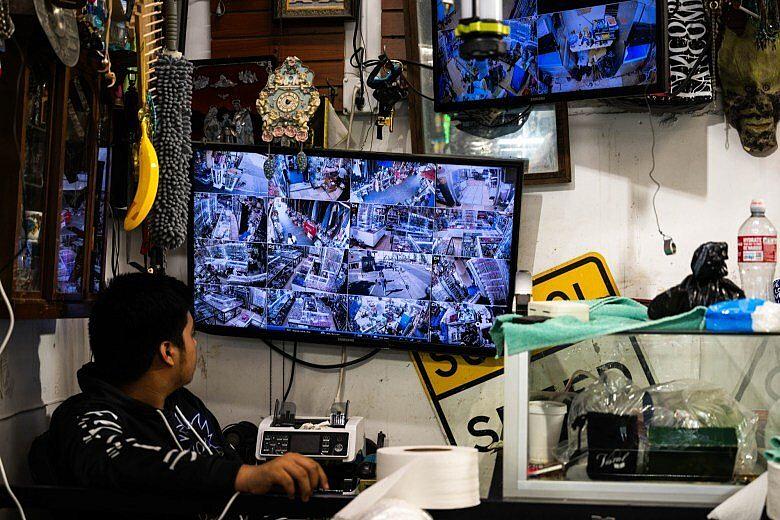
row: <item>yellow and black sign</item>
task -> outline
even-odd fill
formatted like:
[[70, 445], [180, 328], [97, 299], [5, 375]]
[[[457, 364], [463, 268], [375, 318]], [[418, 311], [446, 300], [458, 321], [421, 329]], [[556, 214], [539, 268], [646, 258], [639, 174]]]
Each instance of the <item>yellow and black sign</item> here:
[[560, 300], [585, 300], [620, 295], [615, 282], [603, 256], [595, 252], [591, 252], [548, 270], [533, 276], [533, 300], [541, 301]]
[[[411, 354], [416, 369], [427, 394], [439, 418], [442, 428], [450, 443], [456, 445], [470, 445], [482, 450], [493, 440], [497, 440], [501, 430], [503, 394], [503, 383], [497, 378], [503, 374], [503, 359], [487, 358], [416, 352]], [[552, 300], [556, 299], [573, 300], [591, 299], [620, 295], [603, 255], [591, 252], [541, 273], [533, 277], [533, 300]]]

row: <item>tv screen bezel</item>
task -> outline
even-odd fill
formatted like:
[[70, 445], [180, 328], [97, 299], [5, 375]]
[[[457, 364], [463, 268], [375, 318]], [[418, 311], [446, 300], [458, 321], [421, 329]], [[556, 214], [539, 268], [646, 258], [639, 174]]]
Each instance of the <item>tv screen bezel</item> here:
[[[234, 337], [255, 338], [263, 340], [291, 341], [312, 344], [349, 346], [469, 355], [496, 356], [497, 348], [493, 348], [439, 344], [421, 340], [406, 340], [383, 337], [378, 338], [349, 336], [336, 333], [323, 333], [312, 331], [273, 330], [265, 329], [247, 329], [217, 325], [200, 324], [196, 322], [195, 329], [210, 334]], [[483, 159], [473, 157], [367, 152], [351, 150], [313, 149], [305, 151], [307, 155], [326, 157], [373, 160], [411, 161], [482, 166], [496, 166], [516, 171], [516, 182], [512, 224], [513, 241], [511, 250], [509, 290], [510, 300], [505, 312], [511, 312], [515, 283], [514, 275], [517, 270], [523, 177], [528, 171], [528, 159], [501, 160]], [[296, 155], [301, 149], [275, 147], [270, 148], [266, 145], [247, 145], [192, 142], [192, 150], [220, 150], [249, 153]], [[194, 169], [191, 161], [189, 174], [193, 187], [190, 191], [188, 214], [187, 265], [188, 284], [193, 297], [193, 318], [195, 289], [194, 276]]]
[[637, 96], [660, 95], [668, 92], [669, 86], [668, 47], [668, 17], [666, 0], [656, 0], [657, 28], [655, 36], [656, 54], [656, 82], [651, 84], [556, 93], [493, 99], [442, 102], [438, 87], [441, 71], [435, 66], [439, 49], [437, 0], [431, 0], [432, 45], [433, 55], [433, 85], [434, 111], [448, 113], [467, 110], [491, 108], [508, 109], [522, 107], [529, 105], [546, 103]]

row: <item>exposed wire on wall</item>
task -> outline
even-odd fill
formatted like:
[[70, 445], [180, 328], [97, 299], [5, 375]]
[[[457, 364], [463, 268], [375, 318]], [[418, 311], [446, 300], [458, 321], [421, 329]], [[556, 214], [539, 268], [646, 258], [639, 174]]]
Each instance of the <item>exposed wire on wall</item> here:
[[[1, 282], [0, 283], [0, 294], [5, 305], [6, 306], [9, 318], [9, 324], [1, 345], [0, 346], [0, 358], [1, 358], [10, 341], [15, 325], [15, 316], [9, 299]], [[21, 504], [11, 488], [2, 460], [0, 457], [0, 476], [2, 476], [3, 483], [6, 488], [9, 495], [19, 511], [22, 520], [26, 520], [26, 516]]]
[[297, 349], [298, 343], [294, 341], [293, 349], [291, 369], [289, 379], [287, 384], [287, 388], [283, 391], [283, 402], [286, 402], [294, 382], [296, 362], [297, 362]]
[[268, 341], [263, 341], [270, 349], [288, 359], [291, 360], [295, 359], [296, 363], [306, 367], [318, 370], [335, 370], [352, 366], [365, 362], [379, 353], [383, 349], [376, 348], [364, 355], [353, 360], [342, 363], [334, 364], [319, 364], [307, 361], [290, 354]]
[[339, 141], [328, 147], [334, 148], [339, 147], [343, 142], [347, 148], [349, 148], [351, 142], [351, 138], [354, 118], [355, 110], [355, 105], [356, 97], [359, 91], [359, 87], [355, 86], [353, 89], [352, 102], [351, 106], [347, 132]]
[[[343, 366], [339, 371], [339, 376], [336, 394], [334, 398], [334, 403], [338, 403], [343, 401], [343, 389], [346, 369]], [[341, 364], [347, 363], [347, 347], [342, 347]]]
[[268, 415], [271, 416], [273, 408], [272, 407], [273, 380], [273, 351], [269, 348], [268, 379]]
[[[350, 65], [358, 70], [358, 74], [360, 83], [360, 89], [357, 101], [357, 108], [361, 111], [366, 101], [366, 94], [364, 72], [365, 44], [363, 41], [363, 37], [361, 24], [362, 20], [362, 4], [361, 0], [355, 0], [356, 16], [352, 39], [353, 48], [353, 52], [349, 59]], [[358, 45], [358, 34], [360, 34], [361, 45]]]
[[413, 85], [406, 76], [406, 75], [402, 73], [401, 76], [404, 80], [410, 89], [419, 96], [423, 98], [432, 101], [436, 101], [431, 97], [424, 94]]
[[412, 60], [404, 59], [397, 59], [402, 63], [408, 65], [412, 65], [430, 70], [434, 70], [434, 67], [431, 65], [416, 61]]
[[375, 117], [372, 111], [369, 124], [366, 129], [365, 133], [361, 142], [361, 151], [365, 150], [366, 144], [368, 140], [369, 135], [374, 135], [373, 129], [374, 130]]
[[656, 143], [656, 139], [655, 130], [652, 117], [653, 117], [651, 105], [646, 92], [644, 97], [648, 112], [648, 119], [651, 131], [651, 167], [648, 173], [649, 177], [656, 187], [652, 199], [652, 207], [654, 214], [658, 233], [664, 238], [664, 251], [667, 256], [676, 253], [676, 245], [672, 237], [664, 233], [660, 225], [660, 220], [657, 208], [656, 200], [662, 186], [654, 175], [656, 167], [655, 149]]

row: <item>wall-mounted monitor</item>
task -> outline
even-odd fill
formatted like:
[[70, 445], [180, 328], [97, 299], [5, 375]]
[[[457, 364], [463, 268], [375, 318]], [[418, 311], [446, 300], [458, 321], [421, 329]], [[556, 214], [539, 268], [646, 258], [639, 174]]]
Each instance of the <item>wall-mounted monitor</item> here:
[[495, 317], [510, 311], [516, 265], [522, 179], [527, 162], [486, 161], [478, 159], [335, 151], [312, 151], [302, 169], [293, 150], [269, 150], [266, 146], [212, 145], [195, 144], [192, 168], [193, 189], [189, 247], [189, 275], [194, 294], [194, 316], [197, 328], [210, 333], [301, 341], [493, 355], [495, 348], [488, 332]]
[[432, 16], [434, 40], [434, 86], [435, 110], [447, 112], [479, 108], [504, 108], [521, 106], [528, 103], [603, 98], [664, 92], [667, 85], [666, 48], [666, 2], [659, 0], [503, 0], [504, 22], [509, 26], [509, 35], [505, 37], [506, 54], [496, 59], [468, 60], [460, 56], [461, 39], [454, 33], [459, 19], [459, 8], [462, 0], [454, 0], [454, 4], [438, 0], [432, 0]]

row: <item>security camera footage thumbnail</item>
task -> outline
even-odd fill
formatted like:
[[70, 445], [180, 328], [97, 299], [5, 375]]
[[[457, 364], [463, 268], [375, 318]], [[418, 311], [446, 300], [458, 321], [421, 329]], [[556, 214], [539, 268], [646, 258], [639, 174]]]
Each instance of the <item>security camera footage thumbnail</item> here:
[[388, 339], [405, 343], [494, 348], [487, 333], [494, 317], [508, 311], [517, 171], [493, 165], [463, 165], [429, 162], [309, 156], [303, 169], [294, 155], [288, 155], [197, 149], [193, 165], [194, 186], [193, 207], [192, 273], [195, 290], [195, 318], [198, 325], [265, 331], [305, 332], [370, 339]]
[[504, 23], [509, 26], [509, 35], [504, 38], [507, 50], [505, 55], [495, 59], [480, 60], [466, 59], [460, 55], [462, 39], [454, 34], [459, 18], [458, 11], [463, 0], [456, 0], [453, 6], [441, 0], [435, 0], [437, 9], [436, 24], [437, 42], [434, 59], [439, 76], [435, 86], [437, 100], [445, 104], [577, 92], [599, 89], [614, 89], [655, 84], [657, 80], [656, 32], [657, 28], [656, 0], [630, 0], [609, 3], [604, 0], [503, 0]]

